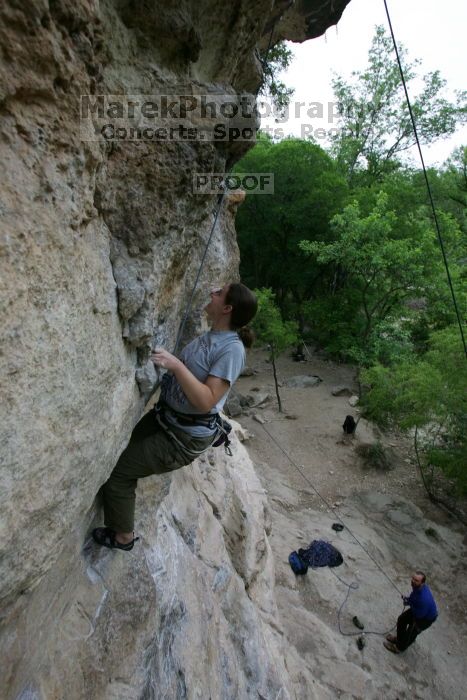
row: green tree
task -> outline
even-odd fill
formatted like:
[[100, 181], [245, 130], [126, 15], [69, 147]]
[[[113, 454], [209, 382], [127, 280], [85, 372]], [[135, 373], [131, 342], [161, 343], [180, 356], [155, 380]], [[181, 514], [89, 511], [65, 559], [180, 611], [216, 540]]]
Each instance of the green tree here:
[[264, 288], [254, 290], [258, 300], [258, 310], [253, 323], [253, 327], [260, 341], [268, 344], [270, 351], [269, 358], [272, 364], [275, 384], [275, 388], [279, 411], [282, 412], [282, 404], [279, 391], [276, 364], [277, 357], [288, 348], [298, 342], [297, 324], [292, 321], [283, 321], [279, 308], [275, 305], [274, 295], [271, 289]]
[[385, 426], [397, 426], [404, 430], [411, 430], [413, 435], [423, 479], [429, 494], [436, 500], [436, 470], [440, 470], [449, 478], [454, 480], [460, 492], [467, 494], [467, 395], [465, 390], [467, 386], [467, 366], [458, 327], [453, 325], [431, 335], [428, 351], [421, 357], [413, 356], [391, 367], [376, 365], [362, 373], [362, 379], [367, 388], [362, 398], [362, 404], [365, 416]]
[[450, 212], [455, 217], [464, 233], [467, 234], [467, 146], [463, 146], [454, 150], [451, 156], [447, 161], [444, 167], [437, 175], [437, 202], [443, 201], [443, 208]]
[[334, 240], [330, 242], [302, 241], [300, 246], [307, 256], [312, 256], [318, 265], [331, 265], [334, 270], [331, 287], [326, 299], [319, 299], [310, 310], [318, 317], [323, 338], [338, 335], [338, 344], [333, 347], [349, 358], [368, 364], [379, 354], [384, 336], [390, 344], [399, 335], [399, 345], [409, 348], [400, 319], [401, 315], [410, 316], [410, 310], [403, 304], [410, 298], [431, 297], [434, 301], [440, 297], [440, 291], [448, 293], [448, 287], [444, 282], [440, 256], [434, 232], [428, 219], [419, 212], [408, 213], [402, 221], [388, 205], [388, 195], [381, 191], [372, 210], [367, 214], [362, 214], [359, 204], [353, 201], [331, 220]]
[[[348, 81], [339, 76], [335, 77], [332, 84], [340, 109], [339, 132], [333, 143], [332, 149], [350, 180], [354, 181], [356, 173], [364, 173], [367, 180], [378, 180], [400, 165], [400, 157], [416, 143], [391, 39], [382, 26], [377, 26], [368, 57], [368, 64], [365, 70], [352, 72], [352, 80]], [[429, 72], [421, 78], [422, 88], [415, 95], [412, 84], [420, 81], [417, 72], [420, 60], [408, 61], [406, 48], [399, 46], [400, 53], [420, 141], [427, 144], [453, 133], [458, 122], [466, 119], [465, 93], [458, 94], [456, 102], [451, 102], [442, 95], [446, 83], [437, 71]]]
[[[433, 168], [428, 171], [432, 192], [436, 206], [437, 216], [456, 294], [460, 308], [466, 308], [466, 297], [467, 287], [465, 280], [467, 272], [465, 264], [467, 257], [467, 211], [461, 205], [462, 190], [459, 186], [462, 181], [462, 170], [450, 160], [447, 168], [438, 171]], [[431, 207], [429, 203], [423, 171], [404, 168], [385, 176], [384, 183], [354, 188], [353, 195], [358, 202], [362, 214], [368, 215], [375, 206], [379, 192], [383, 190], [388, 198], [388, 210], [393, 211], [396, 216], [393, 229], [393, 237], [404, 238], [413, 231], [411, 222], [415, 220], [420, 225], [435, 230]], [[438, 242], [432, 247], [432, 257], [430, 265], [432, 273], [427, 281], [423, 294], [424, 304], [419, 303], [423, 308], [417, 315], [417, 323], [422, 334], [426, 340], [430, 330], [442, 328], [455, 320], [454, 310], [446, 273], [442, 264], [442, 255]], [[416, 292], [412, 298], [417, 299]]]
[[454, 150], [450, 158], [448, 159], [446, 173], [448, 177], [448, 181], [450, 185], [450, 197], [461, 206], [463, 210], [467, 210], [467, 146], [463, 146]]
[[289, 49], [284, 41], [281, 41], [260, 53], [260, 59], [263, 69], [263, 79], [261, 87], [259, 91], [259, 95], [271, 99], [275, 111], [278, 115], [282, 114], [289, 103], [294, 91], [292, 88], [288, 88], [278, 77], [280, 73], [288, 68], [293, 58], [293, 52]]
[[270, 139], [264, 138], [236, 165], [235, 172], [272, 172], [274, 176], [274, 195], [247, 195], [246, 200], [239, 209], [236, 220], [241, 256], [241, 274], [246, 283], [253, 287], [266, 286], [273, 290], [278, 304], [284, 314], [289, 315], [293, 312], [300, 321], [302, 304], [313, 295], [322, 271], [312, 266], [299, 251], [298, 244], [300, 240], [327, 240], [330, 234], [329, 220], [340, 209], [347, 194], [347, 185], [329, 156], [318, 146], [306, 141], [295, 139], [287, 139], [279, 143], [272, 143]]

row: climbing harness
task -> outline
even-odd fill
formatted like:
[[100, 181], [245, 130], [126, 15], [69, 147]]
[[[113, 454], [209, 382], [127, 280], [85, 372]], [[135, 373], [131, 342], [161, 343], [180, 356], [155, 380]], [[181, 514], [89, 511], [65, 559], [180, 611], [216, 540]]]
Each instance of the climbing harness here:
[[217, 413], [217, 419], [216, 426], [218, 431], [218, 435], [217, 440], [213, 443], [212, 447], [218, 447], [224, 444], [224, 450], [228, 456], [233, 456], [230, 446], [231, 442], [229, 436], [229, 435], [232, 430], [232, 425], [228, 421], [224, 419]]
[[[217, 413], [213, 414], [186, 414], [174, 410], [161, 400], [154, 408], [155, 417], [158, 424], [185, 453], [194, 458], [198, 457], [211, 447], [217, 447], [223, 445], [227, 455], [232, 456], [232, 452], [230, 446], [231, 442], [228, 436], [232, 429], [231, 425]], [[212, 443], [202, 450], [195, 450], [186, 446], [172, 430], [173, 426], [167, 421], [166, 414], [172, 415], [179, 424], [183, 426], [203, 426], [213, 430]]]
[[216, 413], [195, 414], [191, 413], [190, 414], [177, 411], [169, 406], [166, 402], [160, 399], [155, 408], [156, 412], [162, 415], [165, 420], [165, 414], [168, 414], [174, 418], [179, 425], [186, 426], [202, 426], [214, 431], [216, 425], [216, 421], [218, 414]]

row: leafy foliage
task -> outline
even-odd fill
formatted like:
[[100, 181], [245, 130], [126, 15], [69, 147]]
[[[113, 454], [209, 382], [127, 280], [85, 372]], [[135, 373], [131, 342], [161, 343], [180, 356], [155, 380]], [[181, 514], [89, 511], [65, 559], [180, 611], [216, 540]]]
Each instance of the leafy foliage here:
[[264, 288], [254, 290], [258, 300], [258, 310], [253, 323], [253, 327], [260, 341], [268, 344], [270, 351], [270, 361], [272, 362], [275, 382], [276, 394], [280, 412], [282, 409], [281, 400], [279, 390], [275, 361], [278, 356], [288, 348], [298, 342], [297, 322], [291, 321], [283, 321], [281, 315], [279, 308], [275, 305], [274, 295], [271, 289]]
[[420, 215], [405, 216], [402, 223], [388, 205], [388, 195], [381, 191], [372, 210], [366, 215], [362, 215], [359, 202], [353, 201], [331, 220], [331, 228], [334, 234], [332, 242], [302, 241], [299, 246], [307, 255], [315, 257], [317, 265], [332, 265], [338, 276], [331, 295], [324, 303], [328, 320], [322, 318], [320, 322], [321, 334], [332, 336], [338, 323], [338, 335], [343, 335], [348, 346], [340, 346], [346, 356], [365, 364], [381, 355], [377, 346], [385, 346], [384, 339], [394, 342], [398, 336], [401, 345], [407, 340], [403, 322], [397, 322], [403, 313], [410, 318], [410, 310], [402, 305], [408, 298], [433, 296], [442, 272], [434, 233], [428, 220]]
[[417, 428], [421, 436], [419, 440], [424, 459], [424, 469], [440, 468], [448, 477], [454, 478], [462, 491], [467, 494], [467, 395], [465, 390], [467, 386], [467, 365], [457, 326], [451, 326], [431, 335], [429, 351], [420, 358], [415, 356], [391, 367], [375, 366], [362, 373], [362, 380], [369, 387], [361, 402], [366, 416], [384, 425], [396, 424], [404, 430]]
[[[368, 57], [368, 66], [364, 71], [353, 71], [351, 82], [336, 75], [332, 84], [341, 112], [340, 129], [333, 143], [333, 152], [351, 181], [358, 171], [363, 172], [371, 179], [379, 179], [398, 167], [400, 156], [415, 144], [413, 129], [397, 64], [394, 57], [392, 41], [383, 26], [377, 26]], [[465, 94], [460, 94], [453, 104], [442, 95], [447, 81], [442, 79], [438, 71], [431, 72], [423, 76], [421, 89], [414, 98], [411, 84], [421, 81], [416, 74], [420, 60], [409, 62], [405, 48], [399, 45], [399, 49], [420, 141], [426, 144], [454, 132], [458, 121], [465, 121]]]
[[[306, 307], [307, 314], [317, 338], [331, 352], [365, 365], [377, 360], [390, 364], [398, 356], [412, 352], [416, 337], [426, 336], [423, 325], [427, 328], [442, 328], [456, 319], [437, 238], [426, 207], [418, 207], [413, 211], [395, 211], [389, 208], [389, 195], [382, 189], [376, 196], [374, 206], [365, 214], [357, 201], [353, 201], [331, 220], [332, 242], [302, 241], [300, 247], [313, 261], [313, 266], [327, 266], [329, 284], [328, 294], [311, 301]], [[467, 303], [467, 290], [462, 279], [464, 267], [462, 263], [467, 251], [461, 232], [454, 218], [440, 211], [438, 215], [451, 265], [451, 277], [461, 306]]]
[[286, 311], [286, 305], [292, 305], [300, 318], [302, 302], [311, 296], [319, 276], [319, 270], [313, 269], [297, 247], [300, 240], [326, 240], [329, 235], [329, 220], [339, 209], [347, 193], [346, 183], [329, 156], [319, 147], [306, 141], [288, 139], [276, 144], [267, 139], [262, 139], [237, 166], [239, 172], [274, 172], [274, 195], [249, 195], [237, 214], [237, 227], [241, 256], [241, 274], [246, 283], [252, 286], [264, 286], [272, 288], [281, 310]]
[[465, 146], [454, 150], [451, 156], [446, 163], [446, 168], [438, 176], [439, 183], [438, 188], [447, 208], [457, 220], [462, 230], [467, 234], [467, 147]]
[[297, 323], [293, 321], [283, 321], [280, 311], [275, 302], [274, 295], [271, 289], [263, 288], [254, 290], [258, 300], [258, 310], [253, 323], [253, 327], [260, 341], [271, 346], [271, 352], [276, 357], [290, 347], [298, 342], [298, 334]]
[[[406, 154], [415, 141], [390, 37], [378, 26], [370, 49], [367, 69], [354, 72], [350, 82], [336, 76], [333, 86], [342, 111], [341, 130], [328, 153], [310, 141], [288, 139], [276, 144], [264, 136], [236, 167], [239, 172], [274, 172], [274, 196], [248, 195], [236, 218], [243, 280], [252, 287], [261, 287], [263, 311], [256, 324], [260, 338], [271, 345], [271, 356], [277, 386], [275, 358], [282, 347], [281, 337], [287, 337], [287, 318], [297, 323], [302, 337], [310, 338], [338, 358], [358, 363], [370, 388], [364, 398], [368, 417], [384, 424], [393, 424], [415, 433], [424, 479], [431, 489], [439, 473], [454, 479], [462, 492], [467, 493], [466, 415], [465, 390], [467, 383], [465, 358], [423, 172], [407, 165]], [[460, 314], [467, 308], [467, 147], [457, 149], [442, 169], [429, 169], [428, 175]], [[409, 61], [405, 49], [400, 50], [422, 144], [450, 134], [467, 118], [466, 92], [449, 102], [443, 95], [445, 84], [437, 71], [418, 78], [419, 61]], [[293, 342], [291, 333], [284, 347]]]
[[283, 40], [263, 52], [259, 57], [263, 67], [263, 81], [259, 93], [264, 97], [270, 98], [273, 104], [275, 113], [281, 115], [289, 103], [294, 90], [286, 86], [278, 77], [281, 71], [286, 70], [292, 61], [293, 56], [293, 52], [289, 49]]

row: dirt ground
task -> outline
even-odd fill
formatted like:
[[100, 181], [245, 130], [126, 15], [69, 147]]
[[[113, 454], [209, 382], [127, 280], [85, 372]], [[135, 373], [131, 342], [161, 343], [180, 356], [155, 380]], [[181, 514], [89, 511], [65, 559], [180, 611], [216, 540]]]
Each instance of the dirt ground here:
[[[361, 418], [354, 438], [343, 439], [342, 423], [348, 414], [358, 417], [358, 406], [351, 408], [348, 396], [332, 396], [331, 388], [344, 384], [358, 394], [354, 368], [332, 362], [314, 355], [305, 363], [294, 363], [289, 355], [278, 360], [278, 373], [281, 383], [296, 375], [317, 375], [322, 381], [315, 386], [301, 389], [281, 386], [284, 414], [278, 413], [272, 371], [264, 351], [254, 350], [249, 353], [248, 365], [257, 371], [254, 375], [240, 378], [235, 387], [242, 395], [268, 392], [272, 398], [262, 407], [254, 408], [237, 419], [252, 435], [246, 444], [269, 498], [272, 526], [271, 541], [276, 561], [276, 586], [278, 605], [290, 650], [289, 667], [295, 670], [299, 698], [423, 698], [453, 700], [465, 698], [466, 664], [467, 595], [465, 553], [467, 534], [463, 525], [428, 501], [411, 454], [411, 442], [406, 436], [383, 432]], [[384, 635], [372, 635], [370, 631], [388, 632], [402, 610], [400, 593], [409, 593], [411, 571], [418, 568], [426, 571], [440, 611], [439, 619], [403, 654], [395, 656], [382, 647]], [[307, 546], [314, 539], [324, 539], [336, 545], [344, 556], [344, 565], [335, 570], [326, 569], [310, 570], [306, 576], [296, 578], [286, 561], [291, 550]], [[367, 465], [359, 453], [363, 446], [378, 442], [382, 443], [390, 466], [389, 470]], [[356, 645], [358, 631], [351, 622], [355, 613], [365, 624], [365, 648], [360, 652]], [[336, 534], [330, 526], [338, 519], [347, 525], [344, 531]], [[349, 591], [344, 582], [354, 582], [359, 587]], [[312, 697], [310, 683], [320, 684]], [[255, 420], [255, 414], [264, 421], [264, 425]]]

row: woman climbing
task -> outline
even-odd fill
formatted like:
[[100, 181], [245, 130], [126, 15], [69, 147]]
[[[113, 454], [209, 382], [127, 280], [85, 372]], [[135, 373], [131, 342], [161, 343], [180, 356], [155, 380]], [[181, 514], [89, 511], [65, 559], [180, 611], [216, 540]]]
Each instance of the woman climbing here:
[[110, 477], [103, 487], [104, 521], [106, 526], [93, 529], [93, 538], [99, 545], [130, 551], [138, 538], [134, 536], [135, 492], [138, 478], [169, 472], [190, 463], [219, 439], [220, 432], [218, 412], [222, 409], [231, 387], [238, 377], [245, 363], [245, 347], [251, 347], [253, 336], [247, 326], [257, 311], [257, 297], [242, 283], [232, 283], [210, 291], [210, 301], [205, 310], [212, 329], [186, 345], [179, 358], [160, 347], [152, 352], [151, 359], [155, 365], [167, 370], [161, 385], [161, 397], [158, 405], [142, 417], [134, 429], [127, 447], [120, 457]]

